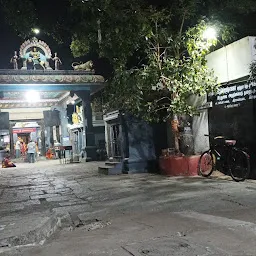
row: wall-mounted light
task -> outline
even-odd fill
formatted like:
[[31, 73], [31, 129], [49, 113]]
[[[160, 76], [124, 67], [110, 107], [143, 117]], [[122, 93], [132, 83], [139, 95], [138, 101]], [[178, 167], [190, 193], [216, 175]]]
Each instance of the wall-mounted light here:
[[208, 27], [203, 33], [203, 38], [209, 40], [216, 40], [217, 38], [217, 34], [216, 30], [212, 27]]

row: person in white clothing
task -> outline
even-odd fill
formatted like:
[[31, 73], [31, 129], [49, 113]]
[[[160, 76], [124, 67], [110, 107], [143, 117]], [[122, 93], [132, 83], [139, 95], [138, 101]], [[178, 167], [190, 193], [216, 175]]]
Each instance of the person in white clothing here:
[[19, 138], [18, 139], [15, 145], [16, 157], [16, 158], [20, 158], [21, 154], [20, 146], [21, 144]]
[[34, 163], [35, 161], [36, 147], [36, 143], [31, 140], [30, 141], [27, 146], [28, 159], [29, 163]]

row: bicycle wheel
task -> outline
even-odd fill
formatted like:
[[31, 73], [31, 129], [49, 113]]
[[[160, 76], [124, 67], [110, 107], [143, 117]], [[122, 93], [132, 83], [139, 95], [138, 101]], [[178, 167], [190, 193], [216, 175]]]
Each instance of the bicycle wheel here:
[[209, 177], [211, 175], [215, 168], [214, 159], [214, 157], [211, 151], [207, 151], [203, 153], [202, 153], [200, 157], [198, 167], [198, 171], [199, 175], [203, 176], [204, 177]]
[[249, 155], [245, 152], [241, 150], [237, 149], [233, 149], [228, 160], [228, 163], [230, 174], [233, 180], [239, 182], [239, 181], [243, 181], [247, 178], [248, 178], [250, 171], [250, 166]]

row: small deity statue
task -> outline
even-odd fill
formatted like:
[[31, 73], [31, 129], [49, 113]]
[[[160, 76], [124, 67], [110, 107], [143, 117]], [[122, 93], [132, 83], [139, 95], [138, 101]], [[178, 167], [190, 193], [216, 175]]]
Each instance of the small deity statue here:
[[55, 56], [51, 59], [54, 61], [55, 66], [55, 70], [59, 70], [60, 66], [61, 64], [62, 66], [62, 61], [60, 59], [57, 55], [57, 52], [55, 52]]
[[29, 54], [29, 57], [31, 57], [34, 63], [34, 65], [39, 64], [40, 62], [40, 52], [36, 50], [38, 49], [35, 47], [34, 46], [33, 51], [31, 50]]
[[15, 70], [18, 70], [18, 64], [19, 56], [17, 55], [17, 51], [15, 51], [14, 54], [15, 55], [11, 58], [10, 63], [12, 63]]
[[43, 60], [42, 62], [40, 58], [40, 52], [36, 49], [38, 48], [34, 47], [33, 50], [30, 51], [29, 55], [28, 62], [31, 62], [29, 63], [33, 62], [34, 69], [38, 69], [39, 66], [43, 68], [44, 69], [45, 69], [44, 64], [45, 64]]

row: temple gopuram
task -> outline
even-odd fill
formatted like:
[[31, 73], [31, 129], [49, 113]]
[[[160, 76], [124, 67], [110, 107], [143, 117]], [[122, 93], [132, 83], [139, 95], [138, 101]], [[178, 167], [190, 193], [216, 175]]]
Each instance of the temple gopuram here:
[[97, 145], [104, 140], [104, 123], [99, 113], [93, 113], [91, 105], [91, 96], [103, 88], [105, 83], [104, 78], [93, 71], [91, 61], [80, 65], [74, 66], [72, 70], [60, 70], [62, 62], [56, 51], [52, 53], [50, 47], [44, 42], [34, 37], [34, 38], [25, 41], [20, 47], [19, 52], [15, 51], [13, 56], [10, 61], [12, 65], [13, 69], [0, 70], [0, 147], [9, 149], [14, 156], [16, 140], [21, 140], [26, 144], [30, 139], [37, 142], [40, 155], [44, 156], [49, 148], [54, 148], [55, 143], [72, 148], [72, 154], [80, 156], [83, 151], [83, 157], [94, 160], [96, 156]]

